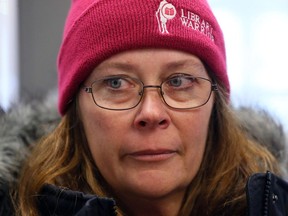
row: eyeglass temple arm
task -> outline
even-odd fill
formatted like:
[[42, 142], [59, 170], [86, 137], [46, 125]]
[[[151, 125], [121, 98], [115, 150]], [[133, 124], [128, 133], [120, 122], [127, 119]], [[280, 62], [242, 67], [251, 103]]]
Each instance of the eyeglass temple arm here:
[[212, 91], [218, 91], [218, 85], [216, 83], [212, 83], [211, 87], [212, 85]]

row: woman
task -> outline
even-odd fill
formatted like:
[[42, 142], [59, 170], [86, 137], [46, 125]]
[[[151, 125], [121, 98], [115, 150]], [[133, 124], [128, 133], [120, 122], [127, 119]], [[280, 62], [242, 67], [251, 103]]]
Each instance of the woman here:
[[[36, 145], [23, 170], [19, 185], [18, 202], [18, 214], [25, 215], [122, 215], [244, 215], [253, 211], [247, 206], [246, 195], [246, 186], [249, 176], [257, 172], [273, 171], [278, 174], [278, 165], [272, 155], [265, 149], [245, 136], [229, 108], [229, 94], [230, 90], [226, 67], [224, 42], [221, 30], [206, 1], [168, 1], [170, 2], [128, 0], [124, 1], [84, 0], [73, 0], [67, 19], [58, 61], [59, 81], [59, 110], [63, 117], [58, 127]], [[252, 190], [256, 181], [264, 185], [269, 193], [285, 184], [270, 172], [251, 177], [247, 187], [248, 198], [256, 195]], [[264, 214], [273, 211], [270, 202], [277, 202], [280, 197], [270, 199], [264, 189], [260, 191], [267, 202], [257, 208]], [[159, 21], [159, 12], [166, 18], [165, 31], [160, 30], [162, 25]], [[274, 183], [275, 179], [282, 184]], [[282, 202], [281, 208], [285, 208]]]

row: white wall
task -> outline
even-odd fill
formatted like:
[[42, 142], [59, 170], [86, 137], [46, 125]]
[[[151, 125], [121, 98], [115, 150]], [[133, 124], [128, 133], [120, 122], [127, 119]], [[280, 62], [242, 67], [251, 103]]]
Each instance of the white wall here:
[[19, 73], [18, 66], [18, 38], [17, 5], [17, 0], [0, 0], [0, 106], [6, 109], [9, 107], [10, 103], [18, 100], [19, 94], [19, 84], [18, 77]]
[[236, 106], [249, 105], [266, 109], [277, 119], [284, 124], [288, 131], [288, 33], [288, 0], [243, 0], [239, 1], [223, 0], [209, 0], [211, 7], [213, 8], [223, 30], [226, 43], [228, 68], [228, 73], [231, 81], [232, 91], [232, 101]]

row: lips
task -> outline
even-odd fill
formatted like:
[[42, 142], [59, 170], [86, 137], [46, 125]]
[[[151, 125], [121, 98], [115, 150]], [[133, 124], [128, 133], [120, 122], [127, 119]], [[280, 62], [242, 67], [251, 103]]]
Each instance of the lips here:
[[138, 161], [149, 162], [158, 162], [167, 160], [171, 158], [177, 154], [177, 152], [173, 150], [169, 150], [163, 149], [161, 150], [148, 150], [138, 151], [128, 154], [127, 156], [133, 159]]

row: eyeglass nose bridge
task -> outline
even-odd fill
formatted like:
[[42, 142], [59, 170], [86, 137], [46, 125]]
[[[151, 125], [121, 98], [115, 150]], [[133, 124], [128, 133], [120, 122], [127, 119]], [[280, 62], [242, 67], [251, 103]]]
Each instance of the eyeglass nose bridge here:
[[160, 89], [160, 93], [163, 98], [163, 94], [164, 94], [162, 90], [162, 86], [160, 85], [146, 85], [142, 87], [142, 91], [140, 92], [139, 93], [140, 96], [143, 96], [144, 92], [145, 89], [150, 88], [155, 88]]

